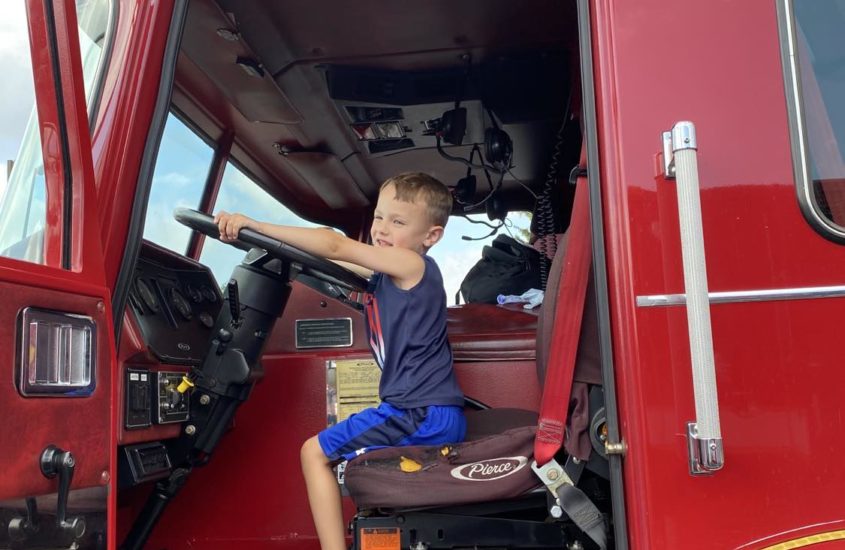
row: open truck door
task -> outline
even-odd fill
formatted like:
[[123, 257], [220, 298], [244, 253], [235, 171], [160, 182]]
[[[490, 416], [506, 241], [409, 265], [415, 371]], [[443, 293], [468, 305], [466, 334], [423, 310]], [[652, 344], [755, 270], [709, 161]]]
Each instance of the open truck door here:
[[[0, 373], [0, 449], [0, 514], [7, 529], [0, 530], [0, 547], [106, 548], [108, 536], [106, 527], [114, 496], [113, 370], [114, 358], [110, 294], [105, 284], [85, 94], [101, 62], [97, 42], [103, 38], [89, 35], [82, 26], [97, 2], [50, 1], [31, 0], [9, 12], [19, 12], [21, 58], [30, 58], [35, 104], [5, 186], [0, 187]], [[21, 104], [18, 109], [26, 113], [30, 106]]]

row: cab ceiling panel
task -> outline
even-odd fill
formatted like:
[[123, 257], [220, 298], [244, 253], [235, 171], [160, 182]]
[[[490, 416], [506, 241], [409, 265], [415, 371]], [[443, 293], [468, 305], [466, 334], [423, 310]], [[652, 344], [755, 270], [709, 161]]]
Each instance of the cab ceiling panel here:
[[182, 45], [182, 53], [203, 70], [207, 76], [248, 121], [287, 124], [301, 123], [302, 118], [260, 63], [247, 44], [239, 38], [231, 23], [214, 2], [191, 2], [189, 6], [188, 22], [185, 26]]
[[[302, 183], [305, 187], [310, 183], [313, 189], [328, 208], [335, 209], [342, 209], [352, 207], [362, 207], [368, 204], [367, 199], [351, 178], [350, 173], [336, 156], [319, 152], [293, 152], [285, 155], [284, 159], [296, 173]], [[318, 182], [327, 182], [319, 186]]]
[[[463, 144], [483, 143], [484, 130], [492, 124], [486, 109], [490, 109], [504, 129], [515, 139], [512, 173], [532, 185], [542, 181], [554, 133], [560, 122], [570, 89], [568, 69], [577, 40], [574, 3], [551, 0], [476, 0], [456, 2], [437, 0], [410, 4], [369, 0], [358, 2], [295, 0], [269, 2], [258, 0], [192, 0], [183, 43], [183, 54], [204, 77], [187, 80], [185, 96], [197, 96], [191, 85], [204, 80], [216, 93], [218, 119], [235, 134], [234, 155], [294, 210], [315, 221], [335, 224], [338, 211], [361, 208], [377, 195], [379, 183], [399, 171], [422, 170], [436, 174], [449, 183], [465, 175], [465, 167], [439, 157], [427, 121], [436, 119], [453, 106], [460, 87], [464, 90], [462, 107], [467, 109], [467, 133]], [[389, 139], [360, 136], [354, 113], [370, 105], [378, 108], [401, 104], [401, 116], [392, 121]], [[383, 94], [385, 87], [408, 85], [420, 93], [402, 99]], [[469, 148], [454, 147], [453, 154], [469, 155]], [[506, 176], [504, 188], [517, 188], [517, 183]], [[471, 78], [467, 78], [467, 60], [471, 61]]]
[[487, 0], [465, 1], [441, 0], [411, 3], [370, 0], [351, 2], [300, 0], [271, 2], [259, 0], [220, 0], [223, 10], [233, 17], [238, 27], [261, 57], [267, 71], [276, 76], [291, 64], [327, 60], [352, 62], [358, 58], [366, 65], [373, 66], [373, 58], [382, 58], [387, 64], [391, 55], [412, 52], [435, 52], [445, 50], [465, 50], [481, 47], [488, 51], [499, 51], [558, 44], [568, 35], [575, 37], [574, 21], [556, 0]]

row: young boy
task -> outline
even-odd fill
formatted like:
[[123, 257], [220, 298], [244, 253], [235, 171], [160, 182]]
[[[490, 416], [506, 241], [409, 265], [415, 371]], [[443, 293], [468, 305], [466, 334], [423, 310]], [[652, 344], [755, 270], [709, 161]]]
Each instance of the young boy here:
[[388, 179], [381, 187], [370, 234], [372, 246], [324, 229], [287, 227], [257, 222], [239, 214], [218, 213], [215, 217], [223, 241], [235, 240], [241, 228], [250, 228], [308, 252], [340, 262], [370, 279], [370, 288], [366, 296], [366, 333], [372, 352], [382, 372], [379, 392], [382, 403], [378, 408], [367, 409], [321, 432], [304, 443], [301, 450], [301, 460], [314, 522], [323, 550], [346, 550], [340, 495], [332, 469], [335, 463], [383, 446], [430, 445], [461, 442], [465, 436], [466, 426], [462, 411], [463, 397], [452, 368], [452, 352], [446, 337], [446, 299], [441, 274], [435, 262], [425, 253], [441, 239], [452, 205], [452, 197], [448, 188], [433, 177], [420, 173], [407, 173]]

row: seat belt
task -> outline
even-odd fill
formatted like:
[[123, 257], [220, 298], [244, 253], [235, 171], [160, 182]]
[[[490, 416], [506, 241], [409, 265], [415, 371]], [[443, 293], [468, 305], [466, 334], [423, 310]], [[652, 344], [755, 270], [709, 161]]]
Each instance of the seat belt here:
[[[564, 469], [553, 459], [563, 442], [591, 261], [591, 250], [588, 187], [586, 172], [578, 169], [575, 193], [561, 280], [556, 303], [557, 310], [555, 318], [534, 448], [534, 470], [555, 498], [555, 502], [568, 517], [603, 550], [607, 549], [607, 527], [604, 517], [584, 492], [577, 488]], [[585, 164], [584, 151], [580, 165]]]
[[586, 177], [580, 176], [577, 180], [576, 189], [563, 264], [563, 270], [556, 304], [557, 308], [548, 358], [537, 432], [534, 449], [534, 458], [540, 467], [550, 461], [562, 446], [582, 320], [591, 259], [591, 243], [590, 238], [588, 188]]

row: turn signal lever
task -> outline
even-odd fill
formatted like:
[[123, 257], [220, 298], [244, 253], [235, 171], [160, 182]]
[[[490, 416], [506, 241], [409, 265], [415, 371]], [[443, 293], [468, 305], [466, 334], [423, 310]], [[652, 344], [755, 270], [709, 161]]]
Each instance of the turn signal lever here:
[[53, 445], [49, 445], [42, 453], [40, 459], [40, 466], [42, 474], [49, 479], [59, 476], [59, 484], [57, 502], [56, 525], [59, 530], [68, 536], [72, 536], [74, 540], [80, 539], [85, 534], [86, 524], [84, 517], [80, 516], [68, 518], [67, 511], [69, 492], [75, 468], [75, 459], [69, 451], [65, 451]]

